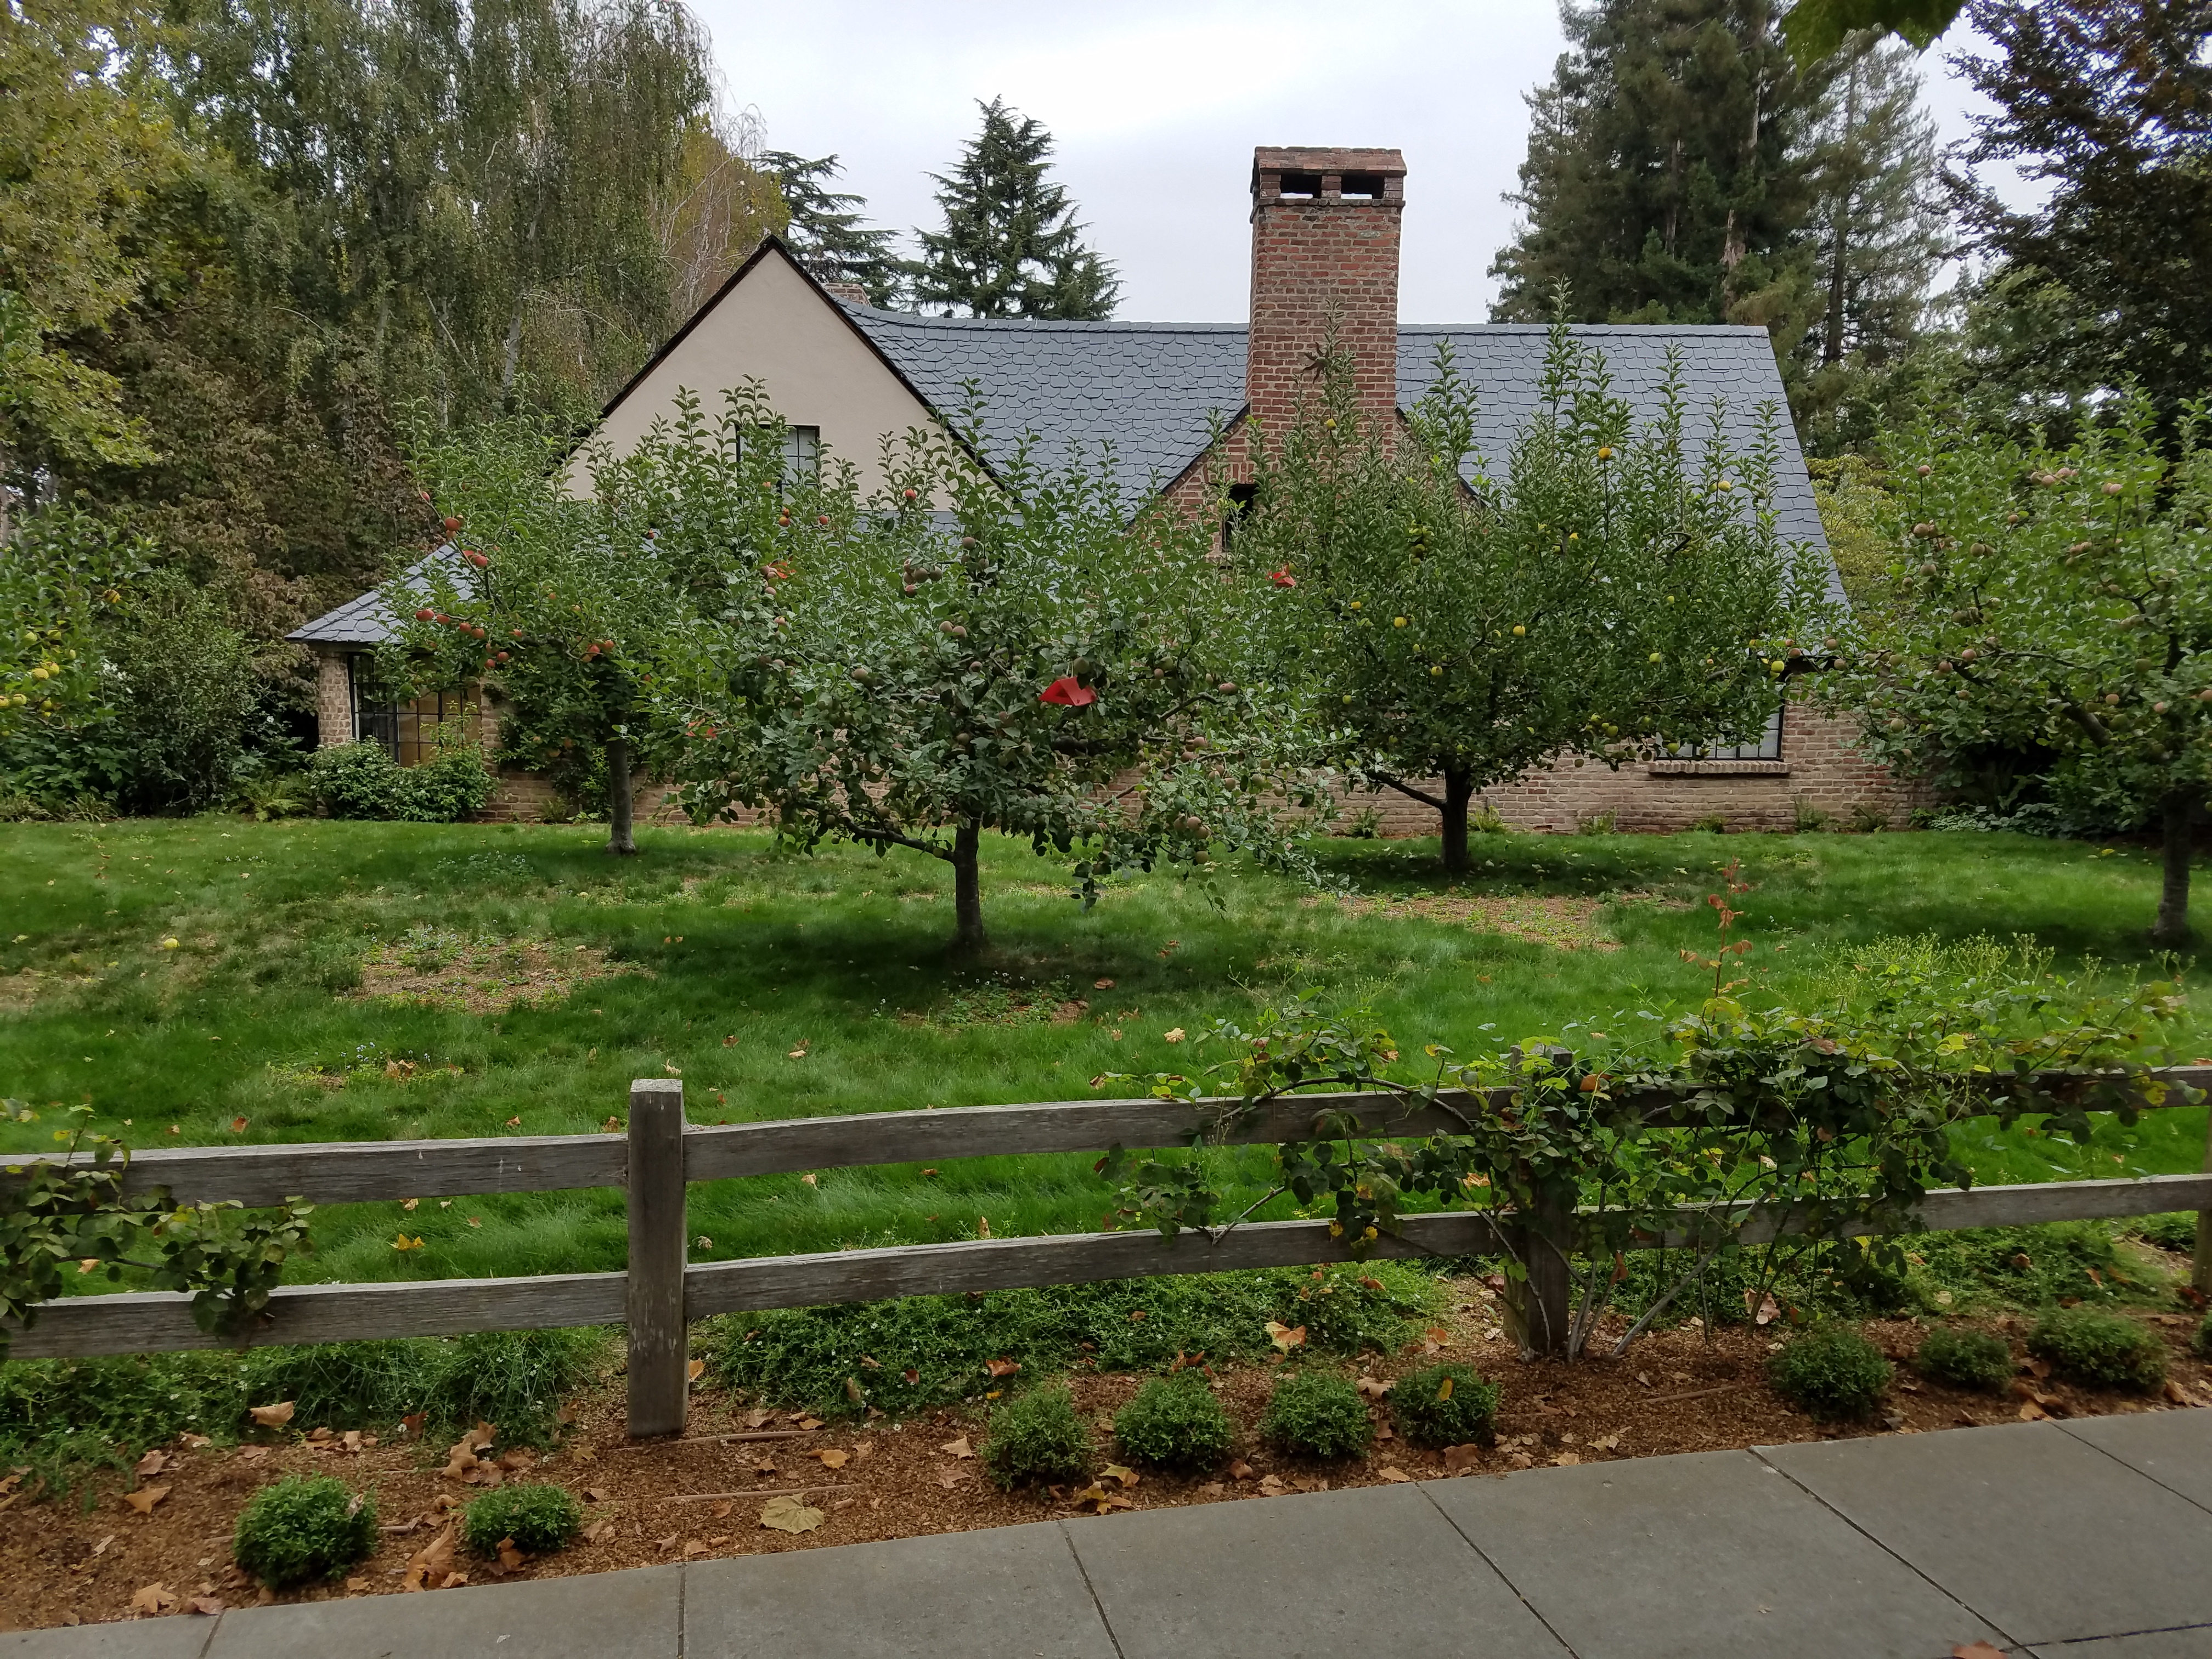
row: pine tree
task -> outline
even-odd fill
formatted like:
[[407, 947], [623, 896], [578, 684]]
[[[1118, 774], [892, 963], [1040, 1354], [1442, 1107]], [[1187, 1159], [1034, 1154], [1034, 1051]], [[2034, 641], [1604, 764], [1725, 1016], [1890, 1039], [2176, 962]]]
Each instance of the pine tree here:
[[1515, 241], [1498, 253], [1491, 271], [1504, 280], [1493, 320], [1530, 321], [1547, 317], [1563, 286], [1573, 319], [1587, 321], [1765, 324], [1786, 354], [1820, 313], [1807, 223], [1814, 205], [1805, 136], [1818, 104], [1819, 83], [1798, 74], [1778, 36], [1771, 0], [1562, 0], [1562, 23], [1570, 43], [1550, 83], [1531, 95], [1532, 135], [1513, 201], [1527, 216]]
[[977, 317], [1099, 321], [1111, 315], [1121, 286], [1113, 265], [1080, 241], [1081, 226], [1064, 187], [1047, 180], [1048, 161], [1054, 143], [1042, 125], [994, 100], [982, 108], [982, 131], [967, 144], [952, 175], [931, 175], [940, 188], [935, 198], [945, 216], [942, 232], [920, 234], [925, 257], [915, 271], [914, 293], [920, 302]]
[[1808, 447], [1825, 453], [1864, 446], [1879, 430], [1894, 375], [1921, 333], [1929, 284], [1946, 250], [1948, 220], [1940, 204], [1934, 122], [1920, 104], [1916, 54], [1905, 45], [1864, 33], [1847, 40], [1810, 136], [1812, 210], [1808, 228], [1814, 246], [1814, 273], [1821, 302], [1820, 316], [1800, 344], [1792, 408]]
[[860, 284], [873, 306], [889, 308], [901, 304], [910, 268], [896, 254], [891, 229], [866, 225], [861, 210], [866, 204], [863, 196], [829, 190], [828, 184], [843, 172], [837, 155], [807, 160], [790, 152], [773, 151], [762, 154], [759, 164], [776, 181], [790, 216], [787, 239], [798, 262], [820, 281]]
[[2058, 380], [2094, 380], [2109, 387], [2132, 379], [2169, 412], [2212, 384], [2212, 310], [2203, 303], [2207, 270], [2212, 270], [2212, 8], [2201, 0], [1975, 0], [1968, 16], [1997, 52], [1956, 59], [1967, 78], [1996, 107], [1972, 118], [1977, 131], [1966, 161], [2012, 162], [2052, 187], [2039, 208], [2017, 212], [1969, 179], [1954, 181], [1954, 196], [1976, 247], [1998, 259], [2019, 300], [2034, 294], [2076, 320], [2057, 335], [2063, 359], [2035, 365]]

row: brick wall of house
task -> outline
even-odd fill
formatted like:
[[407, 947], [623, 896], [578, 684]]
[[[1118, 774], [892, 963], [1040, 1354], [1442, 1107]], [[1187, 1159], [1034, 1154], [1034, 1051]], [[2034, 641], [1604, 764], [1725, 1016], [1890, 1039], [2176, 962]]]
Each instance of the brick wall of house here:
[[[1780, 761], [1631, 761], [1613, 770], [1600, 762], [1568, 757], [1509, 785], [1486, 791], [1479, 800], [1516, 830], [1572, 833], [1592, 819], [1610, 816], [1623, 832], [1668, 833], [1685, 830], [1717, 817], [1729, 831], [1790, 830], [1797, 823], [1800, 801], [1839, 824], [1848, 824], [1861, 808], [1900, 828], [1911, 811], [1933, 799], [1924, 788], [1899, 782], [1857, 751], [1853, 721], [1826, 715], [1801, 702], [1791, 702], [1785, 713]], [[1377, 833], [1393, 837], [1437, 834], [1437, 811], [1395, 790], [1347, 800], [1346, 819], [1370, 808], [1378, 815]], [[1433, 782], [1419, 786], [1440, 793], [1441, 786]]]

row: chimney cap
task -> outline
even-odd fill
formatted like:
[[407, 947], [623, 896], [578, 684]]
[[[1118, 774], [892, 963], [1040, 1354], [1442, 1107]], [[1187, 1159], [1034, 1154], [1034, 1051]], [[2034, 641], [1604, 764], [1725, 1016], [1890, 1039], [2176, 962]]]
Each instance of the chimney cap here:
[[1290, 173], [1323, 174], [1352, 173], [1403, 177], [1407, 170], [1402, 153], [1396, 149], [1316, 146], [1255, 147], [1254, 161], [1254, 174]]

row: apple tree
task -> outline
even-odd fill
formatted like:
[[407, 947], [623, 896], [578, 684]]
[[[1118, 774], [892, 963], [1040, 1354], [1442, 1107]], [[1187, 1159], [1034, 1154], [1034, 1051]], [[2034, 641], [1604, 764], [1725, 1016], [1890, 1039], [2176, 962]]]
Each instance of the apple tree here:
[[884, 486], [872, 497], [825, 486], [809, 512], [780, 517], [712, 630], [702, 631], [682, 690], [688, 805], [702, 820], [741, 805], [769, 811], [795, 844], [841, 841], [940, 859], [953, 869], [957, 948], [986, 945], [979, 854], [983, 833], [1000, 830], [1066, 860], [1086, 902], [1109, 872], [1170, 863], [1202, 866], [1224, 849], [1247, 849], [1279, 868], [1297, 865], [1282, 814], [1314, 793], [1295, 765], [1290, 713], [1279, 694], [1252, 680], [1252, 631], [1240, 623], [1249, 586], [1207, 559], [1215, 523], [1152, 501], [1131, 513], [1103, 466], [1047, 470], [1025, 449], [985, 472], [969, 439], [915, 432], [884, 451]]
[[2048, 757], [2060, 794], [2119, 824], [2157, 824], [2164, 848], [2164, 882], [2151, 939], [2167, 947], [2186, 942], [2192, 827], [2212, 788], [2212, 465], [2205, 407], [2187, 408], [2162, 444], [2157, 411], [2142, 395], [2130, 395], [2063, 450], [1921, 424], [1895, 440], [1885, 515], [1893, 559], [1833, 670], [1822, 677], [1823, 696], [1862, 714], [1868, 751], [1903, 772], [1954, 785], [1973, 755], [2002, 748]]
[[1612, 390], [1603, 359], [1560, 325], [1551, 333], [1539, 405], [1495, 471], [1474, 453], [1474, 393], [1443, 352], [1434, 387], [1390, 428], [1364, 416], [1341, 360], [1325, 356], [1320, 382], [1289, 429], [1257, 446], [1253, 499], [1230, 540], [1239, 579], [1276, 589], [1272, 631], [1284, 673], [1304, 686], [1334, 761], [1362, 783], [1396, 790], [1439, 810], [1446, 869], [1468, 869], [1468, 809], [1476, 794], [1560, 757], [1613, 767], [1685, 744], [1748, 739], [1773, 713], [1780, 681], [1802, 659], [1796, 639], [1824, 626], [1826, 567], [1816, 550], [1784, 541], [1772, 505], [1779, 412], [1762, 405], [1763, 436], [1746, 448], [1729, 443], [1717, 407], [1698, 442], [1678, 370], [1668, 378], [1656, 415], [1641, 422]]
[[667, 775], [685, 738], [681, 728], [655, 723], [665, 707], [657, 692], [669, 643], [708, 608], [723, 605], [731, 560], [805, 506], [782, 475], [781, 435], [753, 387], [732, 392], [724, 416], [711, 424], [687, 397], [677, 421], [654, 431], [625, 458], [590, 450], [572, 458], [555, 428], [522, 419], [489, 424], [425, 453], [420, 464], [447, 517], [448, 550], [387, 593], [403, 623], [399, 671], [421, 687], [480, 682], [502, 693], [512, 711], [500, 738], [501, 754], [567, 782], [574, 793], [603, 772], [610, 809], [610, 852], [633, 854], [633, 775]]

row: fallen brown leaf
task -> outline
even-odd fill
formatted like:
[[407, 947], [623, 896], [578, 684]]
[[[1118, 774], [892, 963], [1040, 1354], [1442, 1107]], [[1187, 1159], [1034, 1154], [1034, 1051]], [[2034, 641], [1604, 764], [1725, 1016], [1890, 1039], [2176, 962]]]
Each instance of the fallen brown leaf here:
[[296, 1402], [285, 1401], [269, 1405], [249, 1407], [249, 1413], [255, 1423], [263, 1426], [276, 1427], [285, 1425], [292, 1420]]
[[156, 1616], [168, 1613], [178, 1604], [179, 1597], [163, 1583], [153, 1583], [142, 1587], [131, 1597], [130, 1606], [135, 1616]]
[[696, 1382], [703, 1376], [706, 1370], [706, 1363], [701, 1359], [691, 1359], [687, 1363], [686, 1372], [687, 1381]]
[[939, 1485], [949, 1491], [974, 1476], [975, 1470], [954, 1465], [939, 1468], [936, 1472], [936, 1478]]
[[1389, 1395], [1395, 1385], [1391, 1380], [1382, 1380], [1363, 1374], [1357, 1380], [1356, 1386], [1359, 1394], [1371, 1401], [1379, 1401]]
[[1251, 1479], [1255, 1473], [1253, 1467], [1241, 1459], [1233, 1461], [1229, 1467], [1228, 1473], [1232, 1480], [1241, 1481]]
[[1101, 1473], [1099, 1478], [1100, 1482], [1109, 1480], [1115, 1480], [1124, 1488], [1133, 1487], [1139, 1483], [1141, 1477], [1134, 1469], [1118, 1464], [1109, 1464]]
[[837, 1469], [843, 1468], [848, 1460], [848, 1454], [842, 1449], [829, 1448], [821, 1448], [805, 1454], [817, 1457], [826, 1468]]
[[944, 1452], [957, 1458], [970, 1458], [975, 1455], [965, 1435], [945, 1444], [939, 1449]]
[[429, 1588], [433, 1577], [442, 1579], [451, 1569], [454, 1555], [455, 1528], [450, 1522], [433, 1540], [409, 1560], [404, 1572], [401, 1588], [405, 1592], [421, 1591]]
[[1478, 1463], [1483, 1450], [1479, 1444], [1469, 1443], [1445, 1448], [1443, 1451], [1444, 1467], [1448, 1474], [1456, 1474]]
[[987, 1360], [985, 1369], [993, 1378], [1001, 1378], [1012, 1375], [1020, 1370], [1019, 1363], [1003, 1358]]
[[133, 1473], [139, 1477], [149, 1477], [160, 1474], [170, 1461], [168, 1454], [162, 1450], [155, 1449], [148, 1451], [134, 1466]]
[[1978, 1641], [1972, 1644], [1955, 1645], [1952, 1650], [1951, 1659], [2006, 1659], [2001, 1650], [1986, 1642]]
[[789, 1496], [779, 1496], [768, 1500], [760, 1513], [760, 1522], [763, 1526], [793, 1534], [803, 1533], [819, 1528], [824, 1517], [823, 1511], [807, 1505]]
[[1304, 1345], [1306, 1338], [1306, 1328], [1303, 1326], [1292, 1328], [1273, 1320], [1269, 1320], [1264, 1325], [1272, 1343], [1279, 1351], [1287, 1353], [1291, 1348]]
[[528, 1559], [526, 1554], [515, 1547], [513, 1538], [502, 1538], [496, 1546], [499, 1565], [504, 1570], [512, 1571], [520, 1567]]
[[124, 1495], [125, 1503], [141, 1516], [149, 1515], [155, 1506], [168, 1495], [172, 1488], [167, 1485], [144, 1487]]
[[1387, 1482], [1397, 1483], [1411, 1481], [1413, 1478], [1402, 1469], [1394, 1465], [1387, 1465], [1376, 1471], [1379, 1479]]
[[596, 1544], [606, 1537], [613, 1531], [615, 1524], [612, 1520], [600, 1520], [583, 1528], [581, 1535], [587, 1542]]

